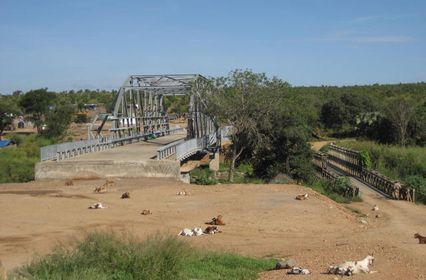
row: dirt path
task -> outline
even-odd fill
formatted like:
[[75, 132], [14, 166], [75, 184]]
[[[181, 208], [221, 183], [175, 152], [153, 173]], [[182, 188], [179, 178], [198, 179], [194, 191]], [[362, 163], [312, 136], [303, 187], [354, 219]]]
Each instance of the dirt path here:
[[313, 141], [308, 143], [312, 146], [311, 147], [314, 151], [318, 151], [324, 146], [331, 143], [333, 141]]
[[[222, 227], [223, 233], [215, 235], [190, 238], [183, 238], [195, 246], [212, 250], [225, 250], [258, 257], [292, 257], [301, 265], [310, 269], [314, 275], [299, 277], [314, 279], [333, 279], [333, 276], [320, 274], [330, 264], [350, 259], [360, 259], [373, 252], [377, 259], [373, 269], [379, 272], [373, 275], [358, 275], [354, 279], [426, 279], [426, 246], [417, 244], [413, 236], [414, 232], [426, 233], [426, 207], [400, 201], [389, 201], [369, 192], [364, 192], [364, 202], [348, 205], [369, 216], [363, 217], [342, 205], [337, 204], [305, 187], [294, 185], [231, 185], [201, 186], [187, 185], [176, 181], [157, 179], [117, 179], [114, 187], [105, 194], [93, 194], [93, 188], [102, 184], [101, 180], [75, 181], [73, 186], [64, 186], [64, 181], [49, 181], [24, 184], [0, 184], [0, 259], [8, 270], [29, 261], [34, 253], [47, 254], [56, 243], [82, 237], [86, 231], [106, 229], [121, 232], [128, 232], [141, 238], [160, 232], [175, 235], [184, 227], [204, 226], [204, 222], [219, 214], [223, 215], [227, 225]], [[285, 275], [285, 271], [271, 271], [260, 274], [261, 279], [289, 279], [294, 277]], [[87, 205], [100, 201], [109, 208], [99, 210], [89, 210]], [[304, 192], [310, 193], [310, 200], [297, 202], [293, 197]], [[374, 218], [375, 213], [370, 210], [373, 204], [379, 205], [382, 218]], [[119, 197], [124, 190], [131, 192], [131, 199], [122, 201]], [[190, 191], [193, 195], [186, 197], [176, 196], [177, 192], [184, 189]], [[140, 216], [142, 209], [149, 209], [154, 213], [150, 216]], [[368, 224], [361, 224], [360, 219], [366, 220]]]

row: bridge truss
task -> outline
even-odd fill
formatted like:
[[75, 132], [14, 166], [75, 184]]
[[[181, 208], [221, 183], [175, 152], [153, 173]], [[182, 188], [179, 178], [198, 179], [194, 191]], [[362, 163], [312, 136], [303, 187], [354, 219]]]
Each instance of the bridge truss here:
[[[164, 97], [169, 96], [177, 96], [190, 95], [190, 101], [188, 107], [187, 139], [199, 138], [217, 131], [217, 128], [212, 119], [203, 113], [203, 109], [206, 105], [203, 101], [202, 94], [209, 89], [206, 85], [206, 78], [198, 74], [171, 74], [169, 75], [132, 75], [128, 77], [117, 93], [111, 112], [113, 116], [107, 116], [102, 120], [102, 124], [96, 129], [97, 136], [99, 136], [107, 119], [112, 120], [112, 128], [109, 130], [112, 135], [117, 138], [129, 137], [142, 134], [147, 135], [166, 135], [170, 130], [169, 118], [164, 103]], [[89, 137], [94, 138], [93, 132], [90, 132]]]

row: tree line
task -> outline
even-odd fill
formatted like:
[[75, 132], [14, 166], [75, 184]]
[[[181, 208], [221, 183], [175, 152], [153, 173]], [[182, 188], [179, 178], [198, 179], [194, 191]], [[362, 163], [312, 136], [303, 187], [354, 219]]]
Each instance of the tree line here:
[[50, 91], [46, 88], [42, 88], [29, 91], [25, 93], [21, 91], [16, 91], [11, 95], [0, 95], [0, 137], [7, 126], [11, 125], [16, 116], [21, 115], [32, 121], [37, 130], [38, 134], [48, 138], [52, 138], [61, 139], [65, 134], [71, 122], [75, 120], [75, 114], [84, 110], [84, 104], [92, 103], [101, 104], [108, 108], [112, 105], [116, 92], [112, 91], [87, 90], [56, 92]]
[[211, 79], [211, 93], [205, 97], [209, 100], [208, 113], [212, 116], [216, 116], [222, 125], [229, 125], [234, 128], [231, 137], [233, 143], [231, 153], [229, 178], [231, 182], [237, 161], [247, 161], [252, 164], [256, 175], [262, 177], [271, 178], [281, 171], [299, 180], [308, 180], [312, 175], [311, 157], [312, 153], [308, 141], [316, 138], [327, 137], [354, 137], [373, 140], [380, 143], [397, 144], [402, 146], [413, 145], [424, 146], [426, 142], [426, 83], [387, 85], [336, 87], [292, 87], [288, 82], [275, 78], [271, 78], [262, 73], [255, 73], [248, 71], [237, 70], [224, 77]]
[[[308, 141], [325, 136], [342, 137], [350, 136], [372, 140], [381, 143], [397, 144], [403, 146], [411, 145], [424, 146], [426, 142], [426, 83], [335, 87], [331, 86], [311, 87], [293, 87], [287, 82], [280, 79], [247, 70], [236, 70], [223, 77], [212, 78], [208, 80], [209, 92], [205, 97], [208, 103], [205, 113], [215, 117], [218, 124], [232, 126], [232, 144], [230, 152], [230, 165], [229, 180], [232, 181], [235, 166], [244, 161], [251, 165], [256, 176], [264, 178], [272, 178], [278, 173], [283, 172], [298, 180], [308, 180], [313, 174], [311, 163], [312, 153]], [[0, 135], [16, 114], [24, 114], [33, 121], [39, 134], [51, 139], [59, 139], [64, 135], [76, 112], [82, 109], [84, 103], [103, 103], [107, 109], [112, 105], [116, 91], [93, 91], [89, 90], [53, 92], [45, 88], [24, 92], [17, 91], [10, 95], [0, 95]], [[166, 98], [166, 106], [170, 112], [181, 114], [187, 111], [188, 98]]]

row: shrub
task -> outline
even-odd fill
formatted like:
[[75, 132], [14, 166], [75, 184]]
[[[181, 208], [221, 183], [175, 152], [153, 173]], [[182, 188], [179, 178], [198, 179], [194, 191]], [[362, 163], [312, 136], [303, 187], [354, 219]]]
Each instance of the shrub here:
[[207, 168], [197, 168], [190, 172], [191, 179], [190, 179], [192, 184], [193, 183], [199, 185], [213, 185], [218, 183], [218, 181], [215, 177], [215, 175], [213, 171]]
[[360, 158], [362, 167], [367, 169], [371, 169], [372, 164], [371, 161], [370, 155], [368, 151], [366, 150], [362, 150], [360, 153]]
[[80, 114], [77, 114], [74, 120], [75, 123], [87, 123], [89, 120], [87, 115], [83, 113], [78, 113]]
[[340, 195], [344, 195], [347, 189], [351, 187], [350, 181], [348, 177], [342, 176], [334, 180], [328, 182], [326, 186], [326, 187], [330, 193], [335, 193]]
[[40, 147], [54, 143], [53, 141], [45, 138], [34, 135], [24, 137], [20, 136], [19, 138], [20, 143], [17, 147], [13, 147], [0, 150], [0, 183], [19, 182], [26, 182], [34, 179], [34, 169], [35, 163], [39, 161]]
[[345, 177], [340, 177], [334, 181], [323, 179], [323, 178], [312, 181], [308, 186], [320, 193], [339, 203], [349, 203], [352, 201], [358, 201], [362, 200], [358, 197], [345, 197], [344, 195], [347, 187], [350, 187], [350, 183], [349, 178]]
[[330, 149], [330, 144], [325, 144], [327, 145], [322, 146], [319, 151], [323, 153], [328, 153], [328, 152]]
[[24, 136], [22, 135], [17, 134], [13, 134], [10, 138], [11, 143], [16, 145], [19, 146], [23, 141], [24, 140]]

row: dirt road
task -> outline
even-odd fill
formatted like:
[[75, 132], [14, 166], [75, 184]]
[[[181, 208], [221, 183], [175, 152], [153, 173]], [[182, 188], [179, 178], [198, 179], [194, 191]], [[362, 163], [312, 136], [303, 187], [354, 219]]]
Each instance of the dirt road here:
[[[332, 279], [336, 276], [321, 274], [328, 265], [346, 260], [361, 259], [372, 251], [377, 260], [372, 269], [379, 271], [374, 274], [353, 276], [356, 279], [426, 279], [426, 245], [421, 245], [412, 237], [415, 232], [426, 234], [426, 207], [400, 201], [389, 201], [367, 191], [363, 194], [364, 202], [350, 204], [351, 209], [335, 203], [305, 187], [294, 185], [231, 185], [201, 186], [187, 185], [176, 181], [159, 179], [117, 179], [115, 186], [105, 194], [94, 194], [92, 190], [104, 182], [100, 180], [74, 181], [74, 186], [65, 186], [63, 181], [34, 182], [26, 184], [0, 184], [0, 259], [8, 270], [29, 261], [34, 253], [46, 254], [58, 243], [83, 236], [85, 232], [93, 230], [113, 230], [119, 232], [128, 232], [141, 238], [160, 232], [175, 235], [184, 227], [204, 226], [204, 222], [219, 214], [223, 215], [227, 225], [222, 227], [223, 233], [217, 235], [188, 238], [181, 237], [195, 246], [212, 250], [225, 250], [258, 257], [292, 257], [302, 266], [310, 269], [313, 274], [299, 278], [322, 279]], [[260, 274], [261, 279], [289, 279], [294, 277], [286, 275], [284, 271], [271, 271]], [[109, 208], [100, 210], [88, 210], [88, 205], [99, 201]], [[293, 197], [304, 192], [310, 193], [309, 200], [297, 201]], [[381, 218], [376, 218], [371, 209], [374, 204], [379, 205]], [[175, 194], [185, 188], [193, 194], [184, 198]], [[119, 197], [124, 190], [131, 192], [131, 199], [123, 200]], [[154, 215], [146, 216], [139, 215], [143, 209], [150, 209]]]

